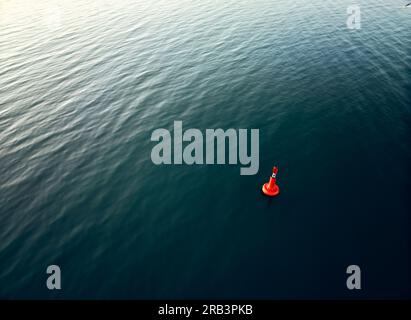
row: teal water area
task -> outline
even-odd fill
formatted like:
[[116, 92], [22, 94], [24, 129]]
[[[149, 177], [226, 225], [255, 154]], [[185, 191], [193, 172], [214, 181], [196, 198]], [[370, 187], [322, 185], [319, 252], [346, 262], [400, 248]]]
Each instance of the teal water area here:
[[[402, 0], [357, 1], [361, 6], [361, 30], [349, 30], [346, 25], [348, 1], [258, 0], [192, 1], [184, 0], [150, 1], [25, 1], [0, 1], [0, 298], [127, 298], [162, 299], [183, 298], [401, 298], [410, 296], [410, 231], [411, 9], [401, 8]], [[256, 128], [260, 130], [260, 171], [254, 176], [241, 176], [238, 165], [183, 165], [155, 166], [151, 160], [151, 132], [159, 127], [171, 130], [174, 121], [182, 120], [185, 128]], [[263, 198], [259, 189], [269, 178], [273, 164], [279, 165], [278, 183], [282, 192], [276, 199]], [[53, 263], [62, 267], [62, 290], [52, 292], [46, 288], [46, 268]], [[362, 291], [351, 291], [346, 288], [346, 267], [355, 264], [362, 268]]]

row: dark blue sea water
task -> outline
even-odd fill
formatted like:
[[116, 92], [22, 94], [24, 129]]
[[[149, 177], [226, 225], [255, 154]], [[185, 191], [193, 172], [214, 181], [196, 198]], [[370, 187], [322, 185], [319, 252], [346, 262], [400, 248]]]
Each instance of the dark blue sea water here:
[[[411, 12], [401, 0], [355, 1], [361, 5], [361, 30], [349, 30], [346, 25], [348, 0], [327, 1], [275, 0], [53, 1], [0, 0], [0, 298], [398, 298], [410, 296], [410, 261], [411, 65]], [[241, 176], [237, 165], [183, 165], [155, 166], [151, 160], [151, 132], [158, 128], [171, 129], [174, 121], [182, 120], [185, 128], [256, 128], [260, 130], [260, 171], [254, 176]], [[260, 194], [261, 185], [268, 180], [273, 164], [279, 165], [280, 196], [272, 200]], [[59, 264], [62, 274], [62, 290], [52, 292], [46, 288], [46, 266]], [[362, 268], [362, 291], [346, 289], [346, 267], [355, 264]]]

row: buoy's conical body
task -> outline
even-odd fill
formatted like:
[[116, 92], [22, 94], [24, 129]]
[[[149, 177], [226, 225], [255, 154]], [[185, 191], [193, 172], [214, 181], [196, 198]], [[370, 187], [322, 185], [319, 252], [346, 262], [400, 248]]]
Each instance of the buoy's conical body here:
[[269, 182], [265, 183], [262, 188], [262, 192], [266, 195], [272, 197], [273, 197], [279, 194], [279, 190], [280, 191], [278, 186], [276, 183], [276, 175], [278, 171], [278, 167], [274, 167], [272, 176], [270, 178]]

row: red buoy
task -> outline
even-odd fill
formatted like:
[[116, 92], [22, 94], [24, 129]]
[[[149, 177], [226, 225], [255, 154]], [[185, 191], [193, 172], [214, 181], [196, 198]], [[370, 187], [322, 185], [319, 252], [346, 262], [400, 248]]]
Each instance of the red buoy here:
[[273, 168], [272, 174], [269, 180], [269, 182], [265, 183], [262, 188], [263, 193], [268, 196], [273, 197], [279, 194], [279, 188], [277, 184], [276, 183], [276, 176], [278, 172], [278, 169], [275, 165]]

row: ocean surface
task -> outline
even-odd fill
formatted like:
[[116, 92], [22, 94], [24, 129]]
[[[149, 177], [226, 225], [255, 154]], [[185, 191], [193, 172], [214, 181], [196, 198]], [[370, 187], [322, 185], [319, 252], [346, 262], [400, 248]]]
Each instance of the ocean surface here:
[[[410, 211], [411, 179], [411, 9], [402, 8], [407, 1], [395, 0], [355, 1], [361, 5], [361, 30], [347, 29], [347, 8], [353, 1], [254, 0], [66, 1], [0, 0], [0, 298], [152, 299], [189, 298], [399, 298], [411, 296]], [[172, 130], [174, 121], [182, 120], [184, 128], [260, 129], [260, 171], [254, 176], [240, 176], [240, 165], [154, 165], [149, 156], [155, 143], [149, 140], [154, 129], [161, 128]], [[260, 194], [261, 187], [268, 179], [273, 165], [279, 165], [278, 183], [282, 193], [271, 200]], [[346, 289], [346, 267], [353, 264], [361, 267], [362, 291]], [[56, 264], [62, 269], [62, 290], [47, 290], [47, 266]]]

